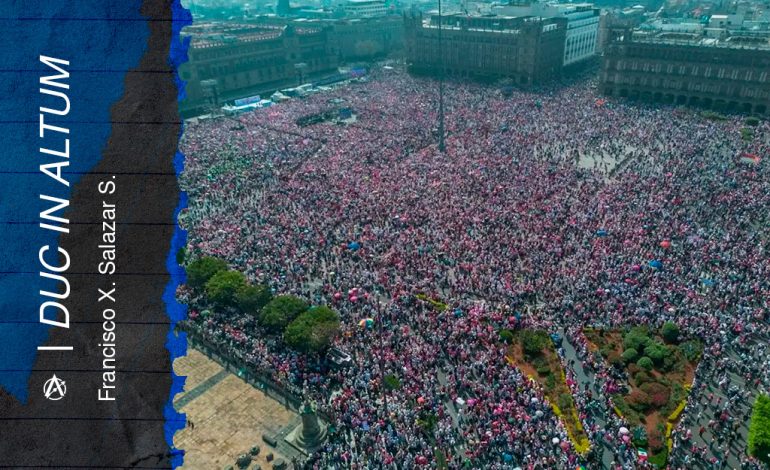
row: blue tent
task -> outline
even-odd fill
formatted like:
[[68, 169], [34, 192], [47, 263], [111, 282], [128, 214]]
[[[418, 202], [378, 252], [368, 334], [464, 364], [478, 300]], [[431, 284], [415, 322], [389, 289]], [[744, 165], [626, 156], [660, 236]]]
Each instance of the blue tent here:
[[655, 269], [662, 269], [663, 265], [661, 261], [659, 260], [653, 260], [649, 262], [649, 266]]
[[351, 242], [348, 244], [348, 248], [351, 250], [355, 251], [359, 249], [360, 249], [361, 246], [360, 243], [356, 242]]
[[549, 335], [555, 346], [560, 346], [562, 342], [562, 338], [560, 334], [556, 333], [553, 333]]
[[707, 278], [705, 278], [700, 281], [705, 285], [705, 286], [710, 287], [714, 285], [715, 283], [715, 281], [711, 279]]
[[596, 231], [596, 236], [601, 237], [606, 237], [608, 233], [607, 232], [605, 229], [600, 229]]
[[458, 318], [462, 317], [463, 316], [463, 312], [461, 308], [455, 308], [454, 311], [454, 316]]

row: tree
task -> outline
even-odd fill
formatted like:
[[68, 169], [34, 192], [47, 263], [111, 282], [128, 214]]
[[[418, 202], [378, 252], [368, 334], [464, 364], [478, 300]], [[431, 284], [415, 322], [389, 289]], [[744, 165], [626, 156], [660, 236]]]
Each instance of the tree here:
[[245, 277], [241, 272], [235, 271], [220, 271], [212, 276], [205, 285], [205, 291], [210, 301], [223, 306], [231, 306], [235, 305], [236, 297], [237, 293], [247, 286], [247, 282]]
[[309, 306], [305, 301], [295, 296], [289, 295], [282, 295], [274, 298], [267, 303], [262, 309], [259, 320], [261, 324], [267, 328], [275, 330], [282, 330], [294, 320], [307, 310]]
[[247, 285], [236, 293], [236, 305], [242, 312], [254, 315], [258, 314], [264, 306], [268, 304], [272, 298], [272, 293], [269, 287], [265, 285], [256, 285], [258, 286]]
[[638, 356], [638, 352], [636, 349], [630, 348], [625, 350], [621, 356], [622, 360], [626, 363], [629, 363], [636, 360]]
[[638, 351], [642, 351], [648, 345], [651, 340], [646, 329], [642, 327], [634, 327], [624, 336], [623, 343], [625, 349], [634, 349]]
[[766, 395], [758, 395], [753, 406], [752, 414], [750, 420], [748, 439], [748, 453], [758, 459], [770, 465], [770, 396]]
[[205, 256], [198, 259], [190, 263], [186, 268], [187, 278], [187, 283], [191, 288], [198, 289], [204, 287], [207, 282], [216, 274], [227, 270], [227, 265], [225, 261], [217, 258]]
[[637, 361], [637, 365], [641, 368], [647, 371], [648, 371], [652, 370], [653, 366], [653, 362], [650, 358], [645, 356], [641, 358]]
[[666, 347], [659, 343], [655, 342], [651, 342], [649, 345], [644, 348], [644, 355], [648, 357], [652, 360], [654, 364], [658, 365], [662, 364], [665, 357], [671, 353]]
[[319, 352], [329, 347], [334, 338], [339, 333], [339, 317], [337, 313], [327, 307], [323, 306], [304, 311], [287, 326], [284, 332], [284, 340], [291, 347], [297, 350], [305, 352]]
[[661, 331], [661, 335], [666, 342], [670, 344], [676, 343], [678, 339], [680, 332], [679, 327], [675, 323], [668, 321], [663, 324]]
[[529, 355], [537, 355], [542, 353], [543, 349], [547, 346], [550, 339], [544, 331], [540, 330], [523, 330], [521, 333], [521, 341], [524, 352]]

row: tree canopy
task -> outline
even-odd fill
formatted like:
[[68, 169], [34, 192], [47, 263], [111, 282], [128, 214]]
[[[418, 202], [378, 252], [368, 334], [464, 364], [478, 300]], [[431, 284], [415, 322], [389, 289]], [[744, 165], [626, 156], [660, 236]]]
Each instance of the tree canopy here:
[[243, 312], [253, 315], [257, 315], [272, 299], [272, 293], [269, 287], [265, 285], [248, 285], [237, 291], [235, 300], [238, 308]]
[[297, 350], [305, 352], [318, 352], [322, 351], [330, 346], [334, 338], [339, 333], [339, 318], [338, 314], [329, 308], [324, 306], [309, 309], [303, 312], [288, 325], [284, 333], [284, 340], [289, 346]]
[[749, 454], [769, 465], [770, 463], [770, 396], [766, 395], [759, 395], [756, 399], [754, 404], [750, 422], [748, 437], [748, 450]]
[[538, 330], [523, 330], [521, 333], [522, 346], [525, 353], [531, 355], [536, 355], [542, 353], [543, 349], [548, 345], [550, 339], [544, 331]]
[[669, 321], [664, 323], [661, 329], [661, 335], [667, 343], [676, 343], [678, 339], [680, 331], [678, 326], [674, 323]]
[[190, 287], [197, 289], [204, 287], [209, 280], [216, 274], [227, 270], [228, 268], [225, 261], [214, 257], [204, 256], [192, 262], [186, 267], [187, 283]]
[[282, 295], [274, 298], [267, 303], [262, 309], [259, 320], [261, 324], [267, 328], [275, 330], [282, 330], [300, 315], [308, 309], [309, 305], [303, 300], [295, 296], [289, 295]]
[[235, 306], [237, 293], [247, 287], [247, 282], [245, 277], [240, 271], [220, 271], [212, 276], [206, 283], [205, 288], [206, 294], [211, 301], [217, 304], [225, 306]]

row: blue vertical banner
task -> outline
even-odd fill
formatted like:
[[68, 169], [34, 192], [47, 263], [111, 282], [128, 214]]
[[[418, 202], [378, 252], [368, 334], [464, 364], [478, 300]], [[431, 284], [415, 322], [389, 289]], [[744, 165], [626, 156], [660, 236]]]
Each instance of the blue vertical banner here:
[[184, 234], [176, 230], [176, 214], [181, 203], [176, 178], [182, 160], [176, 149], [181, 130], [177, 101], [184, 91], [175, 69], [186, 58], [186, 44], [179, 39], [180, 29], [191, 20], [178, 1], [122, 0], [16, 0], [0, 4], [3, 39], [0, 87], [3, 95], [0, 122], [5, 147], [0, 163], [0, 243], [5, 251], [0, 286], [0, 467], [57, 468], [169, 468], [181, 465], [183, 453], [173, 448], [173, 432], [184, 425], [184, 417], [168, 409], [184, 380], [172, 375], [172, 360], [185, 352], [185, 341], [173, 333], [174, 323], [186, 314], [165, 292], [184, 279], [179, 266], [165, 263], [170, 253], [184, 243]]

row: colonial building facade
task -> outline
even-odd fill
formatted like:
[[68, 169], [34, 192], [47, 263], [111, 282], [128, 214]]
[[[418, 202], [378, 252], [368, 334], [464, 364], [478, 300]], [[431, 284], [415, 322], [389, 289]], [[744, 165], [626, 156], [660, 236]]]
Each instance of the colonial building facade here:
[[291, 84], [295, 85], [308, 78], [336, 70], [339, 60], [339, 54], [335, 47], [335, 42], [330, 39], [330, 28], [287, 25], [201, 25], [188, 28], [185, 33], [191, 37], [191, 46], [189, 50], [189, 61], [180, 70], [181, 78], [186, 81], [186, 98], [182, 105], [182, 112], [202, 111], [207, 107], [218, 106], [227, 101], [255, 94]]
[[682, 34], [672, 35], [661, 34], [649, 36], [634, 35], [630, 30], [615, 33], [615, 39], [611, 40], [605, 51], [601, 75], [601, 90], [608, 95], [651, 101], [711, 108], [720, 111], [734, 111], [766, 115], [770, 106], [770, 45], [762, 41], [747, 41], [732, 37], [724, 40], [697, 38]]
[[405, 38], [407, 58], [411, 70], [418, 73], [434, 74], [443, 70], [446, 74], [457, 75], [483, 79], [510, 78], [517, 84], [525, 86], [540, 83], [559, 76], [562, 70], [567, 22], [566, 18], [445, 15], [441, 17], [441, 46], [439, 46], [439, 16], [434, 15], [427, 21], [419, 14], [405, 15]]

